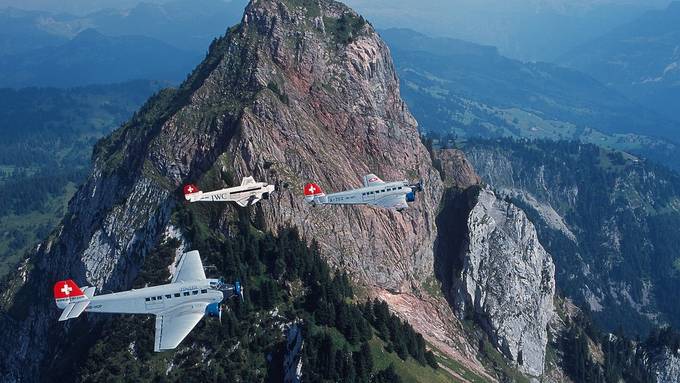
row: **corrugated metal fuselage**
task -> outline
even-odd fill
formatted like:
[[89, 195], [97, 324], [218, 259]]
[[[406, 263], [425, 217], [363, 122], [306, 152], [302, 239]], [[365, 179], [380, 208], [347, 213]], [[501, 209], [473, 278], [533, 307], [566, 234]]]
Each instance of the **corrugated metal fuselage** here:
[[90, 303], [85, 310], [87, 312], [110, 313], [143, 314], [159, 314], [180, 306], [199, 302], [216, 303], [222, 302], [224, 298], [223, 292], [214, 288], [216, 280], [207, 279], [203, 281], [184, 282], [174, 283], [121, 292], [95, 296], [90, 299]]

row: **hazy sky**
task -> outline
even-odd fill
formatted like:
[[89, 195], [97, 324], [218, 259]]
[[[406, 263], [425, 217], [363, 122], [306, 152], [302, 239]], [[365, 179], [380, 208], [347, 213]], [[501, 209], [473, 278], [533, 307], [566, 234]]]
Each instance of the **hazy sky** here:
[[[462, 14], [469, 12], [524, 12], [528, 10], [555, 9], [581, 9], [600, 4], [632, 4], [649, 7], [659, 7], [667, 4], [672, 0], [347, 0], [343, 2], [360, 10], [373, 14], [389, 15], [394, 12], [398, 13], [435, 14], [443, 11], [447, 13], [455, 12]], [[0, 0], [0, 8], [10, 6], [18, 8], [81, 13], [107, 8], [127, 8], [141, 2], [163, 3], [171, 0]]]
[[[497, 46], [503, 54], [525, 60], [551, 60], [560, 54], [613, 28], [637, 17], [648, 9], [665, 7], [672, 0], [345, 0], [345, 2], [363, 15], [378, 28], [405, 27], [434, 36], [452, 37], [482, 44]], [[0, 0], [0, 8], [11, 6], [19, 8], [82, 14], [106, 8], [130, 8], [141, 1], [135, 0]], [[188, 0], [143, 0], [147, 2], [192, 1]]]

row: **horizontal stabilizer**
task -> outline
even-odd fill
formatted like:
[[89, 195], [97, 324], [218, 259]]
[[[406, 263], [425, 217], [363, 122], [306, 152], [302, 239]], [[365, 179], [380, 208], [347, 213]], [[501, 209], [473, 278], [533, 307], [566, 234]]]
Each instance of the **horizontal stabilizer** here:
[[60, 316], [59, 321], [63, 321], [74, 318], [78, 317], [85, 309], [90, 303], [89, 299], [85, 299], [76, 303], [72, 303], [68, 304]]

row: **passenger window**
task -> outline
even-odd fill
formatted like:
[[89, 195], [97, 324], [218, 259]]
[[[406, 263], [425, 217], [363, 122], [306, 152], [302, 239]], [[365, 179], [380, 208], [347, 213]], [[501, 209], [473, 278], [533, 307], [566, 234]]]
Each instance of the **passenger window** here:
[[177, 299], [178, 296], [179, 298], [181, 294], [179, 293], [175, 293], [174, 295]]
[[183, 296], [189, 296], [190, 294], [191, 293], [187, 291], [183, 293]]
[[206, 294], [207, 292], [207, 290], [206, 289], [202, 289], [201, 292], [201, 294]]
[[154, 301], [156, 300], [156, 297], [151, 297], [151, 300]]
[[198, 294], [198, 290], [196, 290], [192, 291], [193, 296], [194, 295], [197, 295]]
[[157, 298], [158, 300], [162, 300], [162, 296], [158, 296]]
[[383, 189], [383, 190], [380, 191], [384, 193], [385, 191], [387, 191]]
[[145, 301], [148, 301], [146, 302], [150, 301], [150, 298], [146, 297], [148, 298], [145, 298]]
[[169, 299], [173, 296], [169, 294], [168, 294], [164, 296], [168, 299]]

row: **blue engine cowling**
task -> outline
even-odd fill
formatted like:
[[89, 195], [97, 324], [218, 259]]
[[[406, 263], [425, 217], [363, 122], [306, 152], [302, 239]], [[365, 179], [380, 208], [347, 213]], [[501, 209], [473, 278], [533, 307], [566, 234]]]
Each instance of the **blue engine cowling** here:
[[221, 316], [221, 308], [219, 303], [211, 303], [206, 306], [206, 309], [205, 314], [210, 317], [216, 318], [220, 318]]
[[414, 202], [416, 199], [415, 193], [416, 192], [412, 191], [406, 194], [406, 201], [409, 202]]
[[239, 281], [236, 281], [234, 284], [234, 292], [235, 294], [240, 296], [241, 294], [241, 285]]

